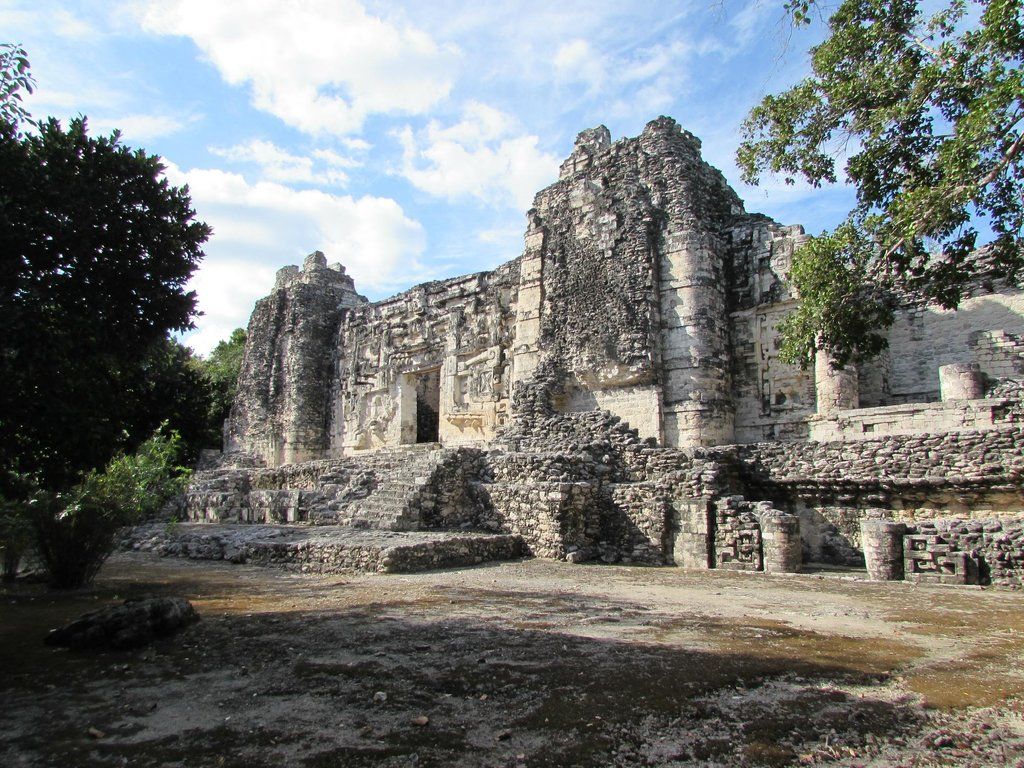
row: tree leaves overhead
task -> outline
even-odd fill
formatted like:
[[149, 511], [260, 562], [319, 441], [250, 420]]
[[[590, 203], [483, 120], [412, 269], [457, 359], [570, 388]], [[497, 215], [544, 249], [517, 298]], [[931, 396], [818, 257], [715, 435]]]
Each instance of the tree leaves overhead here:
[[22, 92], [30, 94], [34, 92], [35, 82], [30, 71], [30, 67], [26, 52], [21, 46], [9, 43], [0, 43], [0, 121], [18, 131], [21, 123], [35, 124], [22, 104], [23, 98]]
[[[910, 294], [950, 309], [958, 305], [973, 282], [981, 276], [1020, 281], [1024, 265], [1024, 172], [1020, 161], [1024, 143], [1024, 18], [1020, 0], [955, 1], [928, 18], [915, 0], [845, 0], [830, 17], [828, 39], [811, 50], [812, 76], [781, 94], [768, 96], [748, 114], [737, 156], [745, 181], [756, 184], [764, 172], [780, 174], [788, 184], [801, 179], [816, 187], [845, 176], [856, 188], [857, 204], [841, 229], [823, 236], [803, 254], [803, 269], [795, 269], [791, 279], [803, 299], [819, 306], [813, 318], [807, 313], [785, 325], [787, 359], [809, 365], [815, 346], [828, 349], [840, 363], [879, 351], [879, 330], [891, 321], [891, 311], [870, 311], [871, 330], [843, 308], [852, 300], [868, 301], [875, 309], [886, 293]], [[826, 292], [810, 275], [829, 271], [829, 264], [861, 280], [830, 282]], [[812, 3], [791, 2], [786, 5], [797, 24], [806, 23]], [[809, 259], [823, 259], [822, 270], [810, 269]], [[983, 236], [990, 242], [980, 255], [975, 249]], [[847, 157], [844, 168], [836, 168], [837, 157]]]
[[58, 486], [71, 484], [79, 471], [103, 465], [117, 449], [130, 448], [156, 426], [154, 422], [136, 430], [135, 417], [151, 386], [144, 381], [148, 364], [169, 331], [191, 328], [196, 298], [185, 286], [202, 256], [201, 247], [211, 231], [194, 217], [187, 189], [168, 185], [159, 158], [124, 146], [116, 132], [111, 137], [90, 137], [85, 118], [72, 120], [65, 130], [54, 118], [40, 124], [37, 132], [20, 136], [12, 123], [0, 124], [0, 325], [0, 377], [5, 383], [0, 396], [0, 463], [7, 469], [42, 472], [44, 482]]

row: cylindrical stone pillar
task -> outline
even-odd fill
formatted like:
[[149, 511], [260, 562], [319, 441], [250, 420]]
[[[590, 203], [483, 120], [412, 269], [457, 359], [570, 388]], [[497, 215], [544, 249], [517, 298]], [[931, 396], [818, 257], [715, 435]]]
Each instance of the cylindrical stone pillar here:
[[767, 573], [794, 573], [799, 572], [802, 560], [802, 548], [799, 521], [797, 516], [775, 510], [759, 515], [762, 535], [763, 570]]
[[862, 520], [860, 525], [862, 544], [868, 576], [872, 580], [881, 581], [902, 580], [904, 576], [904, 559], [903, 538], [907, 529], [907, 525], [889, 520]]
[[983, 397], [984, 391], [984, 378], [978, 363], [956, 363], [942, 366], [938, 369], [941, 401], [976, 399]]
[[815, 385], [818, 415], [829, 417], [838, 411], [859, 408], [859, 392], [858, 373], [855, 367], [849, 363], [842, 369], [836, 369], [831, 364], [831, 358], [825, 350], [818, 350], [815, 359]]

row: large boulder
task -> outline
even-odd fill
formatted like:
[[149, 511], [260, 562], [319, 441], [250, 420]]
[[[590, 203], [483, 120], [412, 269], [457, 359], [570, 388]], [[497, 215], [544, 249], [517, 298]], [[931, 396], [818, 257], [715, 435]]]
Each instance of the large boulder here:
[[190, 602], [182, 598], [164, 598], [128, 600], [124, 604], [88, 613], [64, 627], [53, 630], [45, 639], [45, 644], [76, 649], [112, 649], [117, 650], [139, 647], [159, 638], [168, 636], [198, 620], [199, 616]]

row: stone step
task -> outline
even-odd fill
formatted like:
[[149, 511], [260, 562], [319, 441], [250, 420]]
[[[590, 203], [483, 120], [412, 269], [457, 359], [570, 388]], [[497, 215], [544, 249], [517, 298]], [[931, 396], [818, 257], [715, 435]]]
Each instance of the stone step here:
[[274, 567], [301, 572], [330, 573], [353, 571], [390, 572], [412, 572], [432, 569], [470, 566], [483, 562], [516, 559], [527, 555], [526, 547], [520, 536], [499, 534], [416, 532], [388, 533], [346, 529], [333, 526], [224, 525], [208, 523], [182, 524], [172, 529], [162, 523], [135, 527], [122, 546], [126, 549], [154, 552], [164, 556], [214, 560]]

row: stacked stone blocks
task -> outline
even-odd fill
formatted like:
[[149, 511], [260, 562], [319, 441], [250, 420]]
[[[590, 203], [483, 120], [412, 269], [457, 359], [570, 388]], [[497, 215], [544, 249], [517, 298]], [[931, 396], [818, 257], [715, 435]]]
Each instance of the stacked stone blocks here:
[[[872, 576], [979, 580], [1011, 586], [1022, 572], [1014, 533], [999, 530], [1000, 542], [920, 529], [928, 519], [1021, 519], [1024, 507], [1024, 292], [993, 277], [979, 282], [959, 314], [949, 313], [900, 295], [887, 354], [840, 369], [822, 354], [807, 371], [780, 362], [778, 324], [799, 302], [785, 281], [794, 251], [808, 239], [803, 231], [748, 212], [720, 173], [700, 159], [700, 141], [668, 118], [657, 118], [638, 137], [614, 142], [604, 126], [581, 133], [556, 182], [538, 193], [528, 217], [523, 254], [492, 271], [423, 284], [383, 301], [366, 302], [340, 264], [330, 267], [319, 252], [280, 272], [274, 290], [253, 312], [237, 400], [225, 430], [229, 464], [199, 472], [184, 505], [191, 520], [402, 530], [476, 531], [516, 537], [533, 554], [570, 560], [790, 572], [809, 559], [854, 565], [864, 559]], [[888, 518], [888, 528], [858, 524]]]

